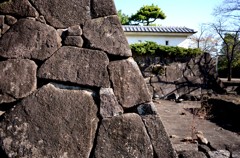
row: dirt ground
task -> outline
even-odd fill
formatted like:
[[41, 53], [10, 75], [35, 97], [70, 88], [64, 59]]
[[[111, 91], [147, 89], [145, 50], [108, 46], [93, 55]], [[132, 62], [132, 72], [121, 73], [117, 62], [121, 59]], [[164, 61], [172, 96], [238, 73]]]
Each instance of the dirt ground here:
[[198, 150], [198, 146], [197, 143], [191, 143], [188, 141], [183, 141], [184, 138], [191, 137], [196, 137], [195, 133], [198, 131], [201, 131], [210, 144], [213, 149], [218, 150], [224, 150], [229, 147], [236, 146], [240, 146], [240, 136], [238, 132], [229, 131], [215, 123], [208, 120], [204, 119], [204, 116], [199, 117], [192, 114], [189, 109], [194, 108], [200, 108], [202, 103], [195, 101], [186, 101], [181, 103], [177, 103], [173, 101], [159, 100], [155, 100], [155, 104], [157, 111], [159, 114], [173, 145], [176, 151], [193, 150]]

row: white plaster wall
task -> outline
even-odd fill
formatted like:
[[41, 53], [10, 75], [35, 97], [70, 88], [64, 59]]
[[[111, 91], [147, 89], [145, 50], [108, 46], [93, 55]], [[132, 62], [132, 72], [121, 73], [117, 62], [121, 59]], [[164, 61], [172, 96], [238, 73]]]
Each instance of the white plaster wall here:
[[126, 38], [127, 38], [129, 44], [137, 43], [139, 42], [152, 41], [157, 43], [161, 45], [165, 45], [165, 42], [168, 41], [169, 41], [169, 46], [177, 46], [187, 48], [190, 46], [189, 40], [187, 40], [187, 36], [175, 36], [177, 37], [161, 35], [162, 36], [155, 36], [139, 35], [130, 35], [126, 34]]

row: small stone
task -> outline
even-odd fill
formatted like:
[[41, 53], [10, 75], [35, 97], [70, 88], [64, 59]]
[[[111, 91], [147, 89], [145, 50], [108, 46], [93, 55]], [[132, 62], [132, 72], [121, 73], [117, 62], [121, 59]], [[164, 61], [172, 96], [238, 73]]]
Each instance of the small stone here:
[[67, 30], [68, 36], [81, 36], [82, 34], [82, 30], [80, 26], [79, 25], [76, 25], [72, 26], [67, 29], [68, 31]]
[[204, 136], [202, 131], [197, 131], [196, 136], [199, 142], [199, 143], [206, 144], [207, 146], [208, 142], [208, 141]]
[[46, 20], [45, 20], [44, 16], [40, 15], [42, 16], [37, 17], [36, 20], [42, 23], [46, 24]]
[[145, 103], [138, 106], [137, 109], [139, 115], [156, 115], [157, 114], [155, 106], [153, 102], [149, 102], [151, 103]]
[[2, 30], [2, 34], [5, 34], [10, 28], [10, 26], [6, 24], [3, 24]]
[[6, 15], [5, 20], [6, 24], [10, 25], [10, 26], [15, 24], [17, 21], [18, 20], [14, 17], [10, 15]]
[[[57, 32], [62, 39], [64, 39], [67, 37], [67, 29], [57, 29]], [[62, 41], [63, 41], [64, 40], [62, 40]]]
[[123, 114], [123, 109], [119, 103], [118, 104], [117, 100], [116, 96], [115, 96], [112, 88], [101, 88], [100, 91], [100, 115], [104, 118], [116, 116]]
[[80, 47], [80, 49], [83, 45], [83, 40], [81, 36], [67, 36], [64, 41], [64, 45], [67, 46], [73, 46]]
[[209, 151], [208, 153], [210, 157], [211, 158], [230, 158], [230, 154], [231, 155], [229, 151], [225, 150], [219, 150], [215, 151]]

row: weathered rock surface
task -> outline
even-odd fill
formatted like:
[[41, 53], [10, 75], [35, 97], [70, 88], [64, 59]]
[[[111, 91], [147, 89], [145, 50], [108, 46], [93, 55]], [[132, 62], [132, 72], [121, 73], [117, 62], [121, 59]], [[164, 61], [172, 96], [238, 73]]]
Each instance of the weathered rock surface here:
[[9, 15], [6, 15], [5, 18], [5, 23], [11, 26], [12, 25], [14, 25], [17, 21], [18, 20], [14, 17]]
[[146, 127], [152, 143], [155, 155], [160, 158], [175, 158], [176, 156], [176, 154], [173, 148], [168, 136], [162, 123], [158, 115], [147, 115], [146, 116], [142, 116], [143, 121]]
[[144, 125], [140, 117], [136, 114], [132, 113], [127, 113], [129, 114], [125, 114], [111, 118], [107, 118], [102, 120], [102, 124], [100, 126], [97, 142], [96, 146], [95, 155], [96, 158], [117, 157], [115, 158], [126, 157], [138, 157], [138, 158], [142, 157], [149, 158], [153, 157], [153, 149], [148, 135]]
[[81, 36], [67, 36], [64, 41], [64, 45], [69, 46], [73, 46], [80, 47], [80, 49], [83, 45], [83, 40]]
[[210, 157], [211, 158], [230, 158], [230, 152], [226, 150], [220, 150], [216, 151], [209, 151], [208, 153]]
[[61, 45], [61, 39], [56, 30], [52, 27], [30, 19], [21, 19], [6, 33], [3, 36], [0, 40], [0, 56], [7, 58], [29, 58], [34, 59], [43, 60], [51, 56]]
[[59, 1], [53, 0], [44, 1], [34, 0], [30, 0], [36, 8], [45, 18], [48, 23], [52, 26], [56, 28], [66, 28], [70, 26], [84, 24], [84, 23], [87, 19], [91, 19], [90, 12], [90, 0], [84, 0], [78, 1], [80, 0], [68, 0], [67, 2], [64, 0], [57, 0]]
[[48, 84], [23, 100], [8, 114], [4, 115], [3, 121], [1, 121], [0, 126], [1, 145], [3, 149], [10, 158], [17, 157], [79, 157], [88, 158], [92, 147], [98, 122], [97, 113], [97, 107], [93, 99], [91, 92], [83, 90], [65, 90], [54, 87], [52, 84]]
[[105, 88], [110, 86], [108, 73], [107, 70], [107, 66], [109, 63], [107, 56], [104, 52], [96, 50], [84, 49], [79, 48], [75, 47], [62, 47], [41, 66], [38, 72], [38, 77], [42, 78], [62, 81], [75, 83], [85, 85], [99, 87], [105, 87]]
[[79, 25], [75, 25], [70, 27], [67, 29], [67, 32], [68, 36], [81, 36], [82, 34], [82, 30], [80, 26]]
[[34, 7], [30, 4], [28, 0], [4, 0], [6, 1], [1, 1], [0, 4], [0, 12], [3, 14], [8, 14], [15, 15], [23, 17], [34, 17], [38, 16], [38, 13]]
[[117, 16], [118, 15], [113, 15], [115, 16], [109, 16], [101, 18], [91, 19], [93, 20], [88, 20], [83, 27], [83, 34], [85, 38], [89, 41], [89, 45], [91, 48], [100, 49], [107, 52], [107, 53], [112, 55], [127, 56], [127, 57], [132, 55], [127, 41], [124, 35], [124, 33], [121, 25]]
[[101, 99], [100, 106], [100, 114], [102, 118], [112, 117], [115, 116], [123, 114], [123, 112], [124, 112], [122, 107], [121, 106], [117, 101], [117, 99], [115, 95], [114, 94], [113, 89], [109, 88], [101, 88], [100, 91], [100, 101]]
[[36, 77], [37, 65], [32, 61], [25, 59], [11, 59], [9, 60], [0, 62], [0, 103], [4, 103], [11, 102], [17, 99], [22, 98], [27, 96], [31, 93], [36, 89], [37, 81]]
[[110, 78], [112, 82], [114, 91], [119, 103], [125, 108], [134, 107], [132, 106], [151, 101], [151, 97], [149, 93], [146, 85], [144, 81], [143, 77], [141, 77], [141, 73], [135, 61], [131, 58], [130, 58], [126, 60], [116, 61], [110, 62], [109, 66]]
[[103, 17], [111, 15], [117, 15], [117, 12], [115, 7], [114, 2], [113, 0], [93, 0], [92, 3], [92, 17], [94, 18]]
[[179, 158], [207, 158], [207, 157], [204, 153], [196, 151], [184, 151], [179, 154]]

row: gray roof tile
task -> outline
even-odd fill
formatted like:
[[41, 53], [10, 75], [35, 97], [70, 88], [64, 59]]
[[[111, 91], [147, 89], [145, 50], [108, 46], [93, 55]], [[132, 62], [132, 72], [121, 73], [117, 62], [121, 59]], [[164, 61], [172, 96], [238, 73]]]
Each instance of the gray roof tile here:
[[197, 32], [192, 29], [185, 27], [173, 27], [157, 26], [147, 26], [131, 25], [122, 25], [124, 32], [145, 32], [162, 33], [195, 33]]

